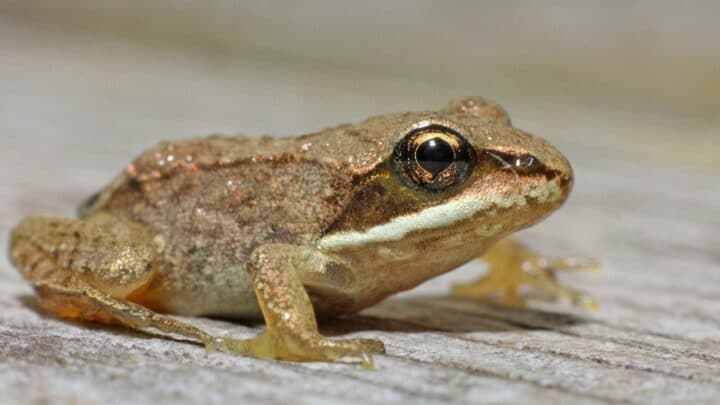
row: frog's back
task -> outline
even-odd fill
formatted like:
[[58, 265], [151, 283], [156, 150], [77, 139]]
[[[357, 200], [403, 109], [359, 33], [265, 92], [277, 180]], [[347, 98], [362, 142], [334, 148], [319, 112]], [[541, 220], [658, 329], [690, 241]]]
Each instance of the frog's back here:
[[143, 223], [151, 228], [157, 226], [178, 227], [182, 221], [221, 223], [228, 226], [234, 224], [242, 228], [254, 224], [254, 233], [241, 236], [245, 240], [259, 238], [264, 240], [274, 234], [279, 241], [292, 242], [324, 229], [336, 216], [353, 191], [352, 179], [366, 173], [382, 161], [386, 149], [380, 128], [384, 128], [387, 120], [372, 118], [356, 126], [343, 125], [302, 136], [285, 138], [230, 136], [215, 135], [172, 142], [163, 142], [138, 156], [118, 178], [80, 207], [80, 216], [86, 216], [98, 211], [109, 211]]
[[312, 153], [317, 136], [277, 139], [212, 136], [212, 137], [161, 144], [137, 157], [124, 173], [80, 209], [81, 217], [102, 211], [140, 223], [147, 228], [161, 251], [157, 275], [150, 296], [158, 297], [148, 305], [170, 312], [191, 314], [244, 315], [249, 312], [248, 305], [256, 309], [253, 292], [245, 271], [245, 262], [254, 248], [266, 242], [301, 244], [311, 242], [339, 215], [352, 191], [353, 169], [324, 153]]
[[[142, 154], [131, 164], [123, 175], [106, 189], [89, 208], [82, 210], [84, 215], [100, 210], [123, 216], [141, 223], [169, 239], [169, 233], [198, 238], [233, 239], [235, 250], [251, 250], [256, 243], [272, 239], [280, 242], [295, 243], [318, 232], [327, 222], [332, 220], [346, 195], [342, 192], [351, 181], [350, 173], [320, 162], [291, 150], [294, 145], [291, 139], [271, 140], [254, 140], [236, 137], [212, 137], [202, 139], [163, 144]], [[232, 149], [246, 148], [243, 155], [233, 154]]]

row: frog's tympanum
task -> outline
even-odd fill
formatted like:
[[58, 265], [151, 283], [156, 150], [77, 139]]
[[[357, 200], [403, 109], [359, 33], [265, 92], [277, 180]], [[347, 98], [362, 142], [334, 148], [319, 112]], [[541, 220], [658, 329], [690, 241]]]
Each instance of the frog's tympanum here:
[[[506, 237], [545, 218], [566, 200], [574, 180], [569, 162], [549, 142], [513, 127], [502, 107], [478, 97], [460, 99], [437, 111], [388, 114], [291, 138], [219, 136], [163, 143], [136, 158], [119, 177], [81, 206], [78, 220], [36, 215], [25, 219], [12, 232], [10, 251], [12, 261], [36, 290], [40, 307], [62, 317], [121, 323], [133, 328], [181, 336], [202, 342], [206, 347], [254, 357], [304, 361], [356, 361], [371, 366], [371, 354], [385, 352], [382, 342], [370, 339], [328, 339], [319, 333], [315, 318], [355, 313], [395, 293], [406, 290], [479, 257], [488, 260], [490, 273], [474, 283], [454, 287], [453, 295], [466, 298], [498, 297], [505, 305], [524, 306], [528, 289], [546, 299], [562, 298], [592, 306], [592, 299], [557, 283], [555, 271], [591, 266], [591, 261], [543, 258]], [[163, 313], [245, 318], [263, 317], [267, 328], [258, 336], [247, 340], [216, 336]]]

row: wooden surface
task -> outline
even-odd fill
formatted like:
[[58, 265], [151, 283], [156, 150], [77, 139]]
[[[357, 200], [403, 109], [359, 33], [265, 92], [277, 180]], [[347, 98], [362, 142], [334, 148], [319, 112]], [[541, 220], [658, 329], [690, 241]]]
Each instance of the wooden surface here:
[[[471, 86], [455, 82], [427, 83], [424, 76], [406, 78], [373, 69], [362, 71], [331, 63], [325, 68], [241, 54], [220, 57], [106, 33], [73, 30], [55, 22], [16, 12], [0, 16], [0, 222], [1, 246], [7, 246], [7, 231], [25, 215], [42, 212], [73, 216], [76, 204], [115, 175], [138, 152], [160, 140], [216, 132], [295, 134], [380, 112], [442, 105], [452, 96], [469, 93], [488, 95], [505, 104], [517, 126], [547, 137], [568, 155], [577, 172], [576, 190], [568, 205], [542, 224], [519, 235], [522, 239], [548, 255], [587, 255], [601, 260], [602, 273], [567, 275], [565, 282], [593, 293], [602, 305], [598, 313], [589, 313], [561, 305], [536, 304], [530, 311], [507, 310], [476, 302], [447, 299], [449, 284], [481, 275], [484, 266], [475, 262], [354, 316], [322, 325], [328, 335], [378, 337], [386, 343], [388, 355], [376, 357], [376, 371], [340, 364], [303, 364], [257, 360], [218, 353], [207, 355], [200, 346], [97, 325], [63, 321], [35, 311], [31, 291], [3, 256], [0, 265], [0, 403], [238, 402], [287, 403], [528, 402], [555, 403], [716, 403], [720, 397], [720, 175], [718, 139], [720, 128], [716, 114], [691, 114], [684, 105], [711, 107], [701, 93], [664, 91], [642, 93], [653, 87], [638, 75], [634, 92], [542, 89], [544, 81], [531, 74], [521, 82], [481, 77]], [[221, 334], [247, 338], [263, 327], [199, 318], [185, 320]], [[668, 96], [661, 105], [643, 102], [647, 94]], [[627, 76], [616, 82], [608, 81], [626, 89]]]

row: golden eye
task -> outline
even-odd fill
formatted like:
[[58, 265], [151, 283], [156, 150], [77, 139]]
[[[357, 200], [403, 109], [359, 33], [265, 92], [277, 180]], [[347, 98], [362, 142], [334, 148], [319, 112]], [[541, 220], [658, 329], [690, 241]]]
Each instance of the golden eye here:
[[474, 149], [456, 130], [440, 125], [430, 125], [410, 132], [397, 144], [393, 153], [392, 164], [394, 173], [399, 176], [406, 185], [417, 187], [430, 191], [441, 191], [457, 185], [465, 181], [471, 172], [475, 162], [475, 156]]

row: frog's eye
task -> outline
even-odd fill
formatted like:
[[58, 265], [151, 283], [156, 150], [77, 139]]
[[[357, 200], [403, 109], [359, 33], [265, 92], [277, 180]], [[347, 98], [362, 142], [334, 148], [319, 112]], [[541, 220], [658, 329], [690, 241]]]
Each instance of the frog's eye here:
[[410, 132], [397, 144], [393, 153], [392, 162], [393, 171], [402, 179], [405, 184], [431, 191], [441, 191], [461, 183], [466, 180], [471, 172], [475, 162], [475, 153], [473, 147], [455, 130], [439, 125], [431, 125], [426, 127], [416, 129]]

